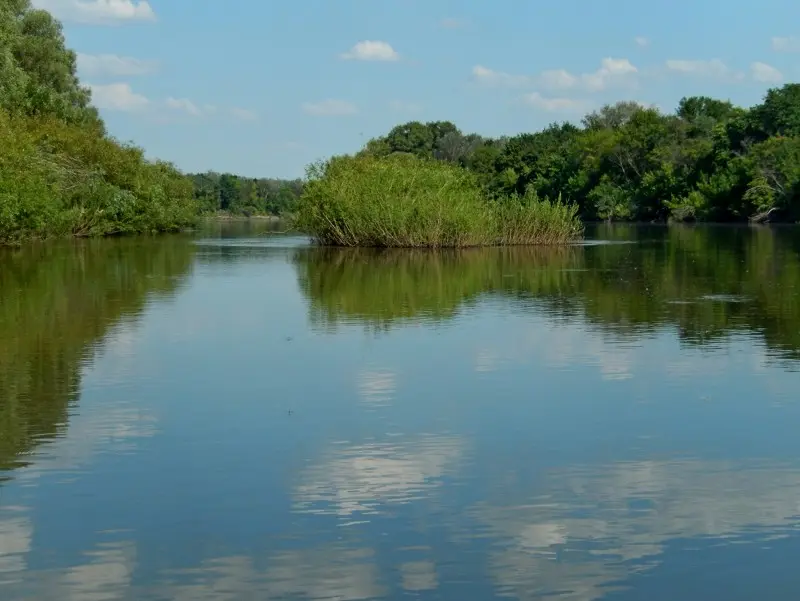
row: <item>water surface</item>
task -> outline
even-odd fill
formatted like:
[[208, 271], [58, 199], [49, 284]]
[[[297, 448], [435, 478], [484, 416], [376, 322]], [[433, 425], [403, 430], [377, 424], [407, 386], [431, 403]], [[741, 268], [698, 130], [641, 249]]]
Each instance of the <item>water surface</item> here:
[[590, 230], [591, 243], [562, 249], [518, 248], [434, 252], [315, 249], [301, 236], [275, 233], [275, 225], [225, 224], [193, 236], [70, 242], [0, 252], [0, 598], [18, 600], [490, 599], [505, 598], [580, 601], [798, 599], [800, 578], [794, 566], [800, 558], [800, 229], [601, 227]]

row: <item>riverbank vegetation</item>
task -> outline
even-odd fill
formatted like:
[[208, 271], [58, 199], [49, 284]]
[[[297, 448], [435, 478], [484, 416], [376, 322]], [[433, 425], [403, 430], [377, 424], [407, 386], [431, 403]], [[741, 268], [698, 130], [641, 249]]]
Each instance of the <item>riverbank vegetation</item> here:
[[328, 244], [395, 246], [455, 246], [564, 242], [579, 234], [578, 221], [800, 221], [800, 83], [769, 90], [760, 104], [748, 109], [707, 97], [685, 97], [671, 115], [629, 101], [608, 105], [585, 116], [580, 124], [554, 123], [540, 132], [495, 138], [463, 133], [451, 122], [407, 122], [368, 142], [354, 157], [338, 157], [309, 169], [307, 180], [256, 179], [212, 172], [185, 176], [168, 162], [145, 160], [143, 150], [111, 138], [91, 101], [91, 93], [76, 77], [76, 54], [66, 48], [60, 23], [46, 11], [33, 9], [28, 0], [0, 3], [0, 243], [60, 236], [87, 236], [180, 230], [194, 223], [198, 215], [296, 215], [311, 235]]
[[324, 245], [387, 247], [462, 247], [473, 246], [565, 243], [580, 236], [582, 227], [576, 215], [576, 207], [539, 198], [531, 188], [522, 194], [511, 194], [501, 199], [489, 199], [473, 174], [459, 166], [406, 154], [397, 153], [390, 156], [342, 156], [314, 165], [309, 169], [304, 191], [296, 205], [295, 226]]
[[249, 178], [228, 173], [210, 172], [187, 175], [193, 184], [194, 196], [198, 204], [198, 209], [202, 214], [211, 215], [217, 214], [233, 216], [283, 216], [293, 212], [303, 188], [303, 183], [301, 179], [289, 180], [270, 178]]
[[767, 219], [795, 222], [800, 220], [800, 83], [769, 90], [761, 103], [747, 110], [725, 101], [704, 97], [683, 98], [672, 115], [632, 102], [622, 102], [602, 108], [585, 116], [580, 124], [556, 123], [536, 133], [526, 133], [510, 137], [492, 138], [463, 133], [451, 122], [411, 122], [395, 127], [386, 135], [369, 141], [359, 155], [380, 158], [402, 153], [460, 166], [474, 175], [490, 198], [502, 198], [531, 191], [544, 198], [561, 198], [576, 205], [583, 220], [658, 221], [706, 221], [729, 222]]
[[175, 231], [190, 225], [196, 219], [197, 209], [191, 182], [168, 162], [146, 160], [141, 149], [118, 141], [108, 135], [96, 109], [90, 104], [91, 92], [81, 85], [76, 75], [76, 54], [65, 47], [61, 24], [46, 11], [32, 9], [28, 0], [0, 3], [0, 193], [0, 243], [11, 243], [26, 239], [71, 235], [86, 236], [158, 231]]
[[703, 97], [683, 98], [673, 115], [629, 101], [606, 106], [585, 116], [580, 124], [556, 123], [539, 132], [495, 139], [463, 133], [451, 122], [408, 122], [392, 129], [387, 135], [370, 140], [356, 156], [336, 157], [309, 170], [305, 190], [297, 205], [298, 225], [324, 244], [348, 246], [461, 246], [507, 244], [564, 243], [580, 233], [579, 221], [697, 221], [720, 222], [800, 221], [800, 83], [769, 90], [761, 104], [745, 110], [727, 101]]

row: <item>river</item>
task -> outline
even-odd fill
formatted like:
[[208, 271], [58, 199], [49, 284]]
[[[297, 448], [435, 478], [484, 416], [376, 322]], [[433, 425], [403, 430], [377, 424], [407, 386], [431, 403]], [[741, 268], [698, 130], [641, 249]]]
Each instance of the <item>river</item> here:
[[800, 393], [800, 228], [601, 226], [590, 227], [586, 243], [564, 249], [518, 248], [431, 252], [312, 248], [302, 236], [270, 231], [267, 223], [225, 223], [192, 235], [65, 242], [0, 251], [0, 593], [6, 601], [340, 599], [547, 599], [556, 601], [795, 600], [800, 594]]

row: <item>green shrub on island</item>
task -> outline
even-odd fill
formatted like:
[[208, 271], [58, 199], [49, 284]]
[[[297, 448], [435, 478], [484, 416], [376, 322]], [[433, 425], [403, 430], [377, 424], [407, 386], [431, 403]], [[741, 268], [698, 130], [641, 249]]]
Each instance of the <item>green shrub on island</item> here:
[[364, 247], [426, 247], [430, 248], [530, 244], [562, 244], [579, 237], [583, 231], [575, 207], [539, 198], [533, 192], [499, 199], [490, 199], [473, 174], [456, 165], [403, 154], [395, 154], [388, 157], [377, 157], [368, 155], [335, 157], [324, 163], [317, 163], [308, 168], [306, 185], [296, 207], [295, 226], [310, 235], [321, 245]]

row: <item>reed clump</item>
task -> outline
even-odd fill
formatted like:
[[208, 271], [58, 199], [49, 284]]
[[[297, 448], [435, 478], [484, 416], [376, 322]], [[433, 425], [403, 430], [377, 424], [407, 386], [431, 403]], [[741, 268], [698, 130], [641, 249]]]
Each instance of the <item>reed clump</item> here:
[[405, 247], [434, 248], [534, 244], [563, 244], [580, 237], [583, 229], [575, 207], [561, 202], [538, 198], [533, 192], [500, 199], [490, 199], [471, 173], [456, 165], [407, 155], [393, 155], [388, 157], [342, 156], [309, 166], [305, 187], [295, 212], [295, 226], [310, 235], [321, 245], [357, 247]]

